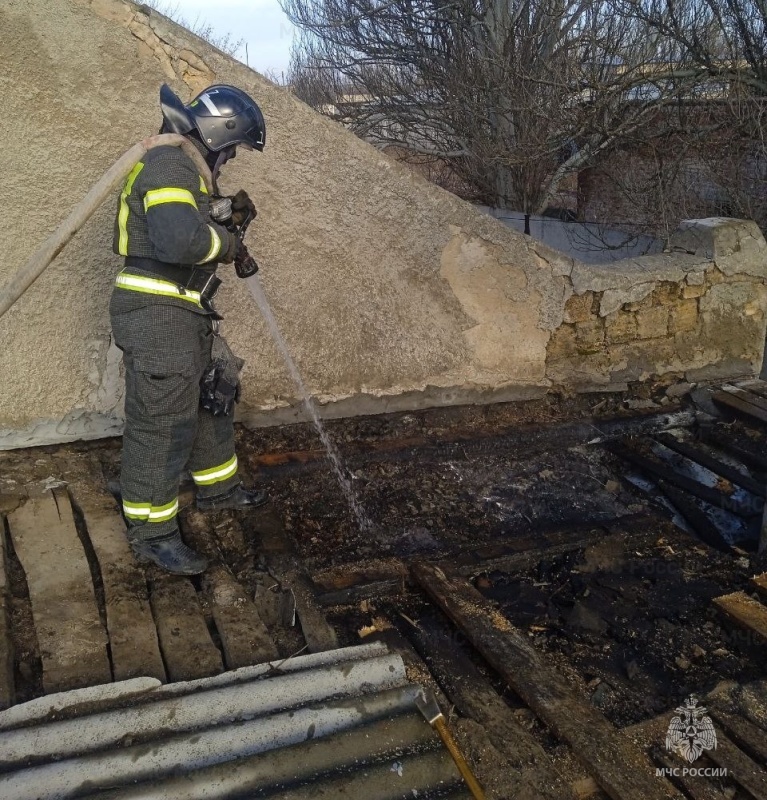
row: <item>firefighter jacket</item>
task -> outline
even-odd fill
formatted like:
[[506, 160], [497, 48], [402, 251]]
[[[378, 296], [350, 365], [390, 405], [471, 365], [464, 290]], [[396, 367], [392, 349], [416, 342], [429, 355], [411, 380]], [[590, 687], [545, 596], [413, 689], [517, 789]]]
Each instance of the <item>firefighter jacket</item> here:
[[161, 146], [148, 151], [129, 173], [120, 196], [114, 230], [113, 251], [127, 257], [125, 267], [117, 277], [113, 297], [114, 311], [126, 311], [156, 302], [181, 306], [204, 314], [197, 292], [184, 290], [186, 274], [192, 275], [193, 270], [210, 272], [215, 270], [218, 261], [229, 249], [233, 235], [222, 226], [211, 221], [209, 214], [209, 197], [204, 181], [191, 159], [179, 147]]

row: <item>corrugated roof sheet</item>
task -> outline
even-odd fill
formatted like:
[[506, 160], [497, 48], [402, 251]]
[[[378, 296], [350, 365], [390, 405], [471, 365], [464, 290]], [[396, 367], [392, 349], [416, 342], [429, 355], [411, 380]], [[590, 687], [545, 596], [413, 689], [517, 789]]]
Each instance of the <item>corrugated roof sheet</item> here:
[[0, 797], [27, 800], [86, 798], [147, 800], [252, 797], [304, 798], [365, 796], [365, 800], [387, 800], [396, 798], [469, 797], [448, 754], [413, 704], [419, 687], [408, 682], [401, 657], [379, 642], [251, 667], [196, 681], [161, 686], [142, 679], [42, 698], [0, 713]]

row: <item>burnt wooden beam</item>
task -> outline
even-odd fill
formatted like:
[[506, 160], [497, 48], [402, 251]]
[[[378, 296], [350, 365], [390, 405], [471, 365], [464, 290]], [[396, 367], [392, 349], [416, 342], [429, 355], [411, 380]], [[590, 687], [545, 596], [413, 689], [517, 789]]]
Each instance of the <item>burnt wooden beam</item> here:
[[671, 758], [668, 753], [657, 747], [650, 747], [649, 752], [654, 762], [660, 767], [668, 770], [669, 780], [680, 788], [693, 800], [727, 800], [727, 796], [720, 789], [713, 785], [710, 778], [695, 776], [685, 775], [679, 761]]
[[767, 765], [767, 732], [743, 717], [715, 707], [709, 709], [711, 715], [717, 723], [738, 746], [763, 765]]
[[[674, 427], [690, 425], [696, 420], [691, 411], [675, 410], [661, 413], [639, 413], [629, 418], [602, 419], [598, 418], [568, 422], [555, 421], [548, 424], [523, 424], [500, 430], [465, 428], [448, 432], [441, 437], [417, 435], [345, 445], [339, 448], [344, 461], [351, 465], [382, 460], [399, 460], [412, 457], [415, 451], [422, 458], [429, 456], [439, 459], [474, 456], [495, 452], [535, 453], [550, 449], [592, 444], [626, 435], [647, 435]], [[325, 450], [301, 450], [250, 456], [247, 463], [253, 470], [298, 470], [321, 466], [327, 457]]]
[[[605, 529], [597, 525], [581, 525], [562, 530], [539, 532], [530, 536], [519, 536], [508, 542], [491, 544], [459, 550], [435, 562], [439, 566], [451, 572], [469, 577], [493, 570], [513, 572], [533, 566], [544, 559], [581, 550], [605, 537]], [[400, 559], [381, 559], [356, 566], [348, 564], [332, 567], [311, 576], [316, 590], [318, 603], [323, 606], [343, 605], [383, 596], [401, 594], [410, 582], [406, 565]]]
[[682, 441], [669, 434], [659, 434], [654, 438], [666, 447], [695, 462], [733, 483], [764, 499], [767, 494], [766, 488], [764, 483], [744, 474], [730, 465], [724, 463], [699, 448]]
[[292, 590], [295, 600], [295, 609], [302, 632], [310, 652], [319, 652], [337, 649], [339, 645], [338, 637], [334, 629], [329, 623], [316, 598], [310, 581], [307, 576], [298, 570], [290, 570], [280, 579], [283, 585], [287, 586]]
[[435, 621], [427, 621], [422, 617], [417, 620], [418, 627], [407, 629], [407, 635], [451, 702], [463, 716], [473, 720], [484, 727], [493, 746], [506, 760], [510, 768], [525, 771], [527, 782], [535, 788], [535, 797], [565, 800], [570, 797], [569, 788], [550, 757], [532, 735], [522, 727], [509, 706], [499, 695], [488, 680], [462, 650], [450, 628]]
[[767, 800], [767, 772], [758, 764], [741, 750], [720, 730], [717, 734], [717, 744], [716, 748], [706, 751], [706, 756], [718, 766], [727, 770], [728, 777], [732, 778], [757, 800]]
[[656, 461], [623, 444], [613, 443], [607, 447], [612, 453], [632, 464], [656, 479], [662, 479], [671, 485], [683, 490], [716, 507], [729, 510], [741, 517], [748, 518], [755, 516], [753, 508], [734, 501], [726, 494], [720, 490], [703, 484], [693, 479], [678, 473], [671, 467]]
[[462, 578], [449, 577], [438, 567], [419, 562], [412, 567], [412, 573], [417, 581], [496, 671], [500, 674], [549, 729], [570, 745], [575, 755], [593, 776], [601, 788], [614, 800], [635, 800], [638, 796], [648, 800], [679, 799], [683, 796], [667, 781], [656, 778], [650, 760], [629, 742], [621, 738], [614, 727], [588, 702], [574, 693], [565, 680], [529, 642], [527, 638]]
[[492, 569], [511, 570], [529, 567], [544, 558], [578, 550], [603, 538], [605, 534], [604, 528], [597, 524], [581, 524], [547, 531], [537, 530], [534, 534], [516, 536], [508, 541], [484, 545], [480, 547], [472, 547], [440, 559], [437, 564], [447, 570], [470, 577]]
[[[694, 800], [717, 800], [728, 797], [720, 792], [712, 784], [711, 779], [692, 779], [689, 775], [685, 776], [681, 772], [688, 763], [663, 748], [669, 724], [673, 714], [669, 713], [649, 718], [619, 730], [621, 735], [636, 743], [642, 750], [646, 751], [657, 765], [666, 769], [676, 770], [676, 775], [668, 777], [670, 781], [684, 790], [686, 794]], [[709, 761], [706, 766], [712, 766]]]
[[333, 627], [329, 623], [316, 598], [314, 586], [300, 566], [299, 560], [293, 543], [286, 532], [278, 515], [272, 506], [268, 505], [263, 509], [258, 510], [253, 524], [259, 536], [259, 550], [271, 576], [285, 589], [291, 590], [295, 601], [295, 611], [306, 643], [310, 652], [320, 652], [335, 649], [339, 646], [338, 637]]
[[[718, 767], [726, 768], [728, 777], [736, 782], [758, 800], [767, 800], [765, 792], [767, 775], [761, 767], [736, 747], [720, 727], [717, 731], [717, 748], [706, 750], [704, 756]], [[665, 741], [666, 734], [672, 713], [654, 717], [621, 730], [622, 734], [630, 738], [642, 746], [658, 752], [661, 744]], [[668, 766], [679, 769], [689, 766], [683, 759], [666, 756], [669, 762]], [[701, 784], [696, 782], [696, 790], [701, 791]], [[697, 799], [696, 794], [690, 793], [692, 797]], [[685, 784], [685, 791], [689, 790]]]
[[494, 557], [468, 564], [454, 566], [452, 561], [448, 559], [439, 562], [442, 567], [465, 577], [473, 577], [481, 573], [496, 570], [511, 573], [527, 569], [545, 559], [581, 550], [604, 538], [606, 534], [603, 529], [594, 528], [593, 535], [574, 538], [569, 541], [520, 552], [516, 552]]
[[750, 393], [740, 390], [735, 387], [730, 387], [714, 393], [712, 396], [713, 401], [719, 405], [743, 415], [752, 420], [755, 420], [763, 425], [767, 424], [767, 409], [763, 408], [754, 401], [761, 400]]
[[740, 590], [733, 593], [715, 598], [711, 601], [722, 613], [745, 630], [753, 633], [757, 640], [763, 644], [767, 643], [767, 607]]
[[384, 580], [365, 582], [340, 590], [320, 593], [316, 595], [317, 603], [323, 607], [329, 607], [345, 605], [353, 605], [365, 600], [386, 597], [390, 597], [400, 594], [404, 591], [404, 584], [401, 578]]
[[731, 552], [731, 546], [723, 537], [719, 530], [704, 511], [698, 507], [688, 495], [662, 480], [658, 480], [657, 485], [693, 529], [702, 541], [720, 552]]
[[762, 573], [762, 574], [754, 576], [751, 581], [751, 582], [755, 589], [763, 598], [767, 599], [767, 573]]
[[749, 380], [739, 381], [733, 385], [740, 389], [742, 389], [755, 394], [761, 397], [767, 398], [767, 382], [759, 379], [753, 379]]
[[767, 399], [749, 390], [742, 386], [738, 386], [730, 384], [721, 385], [721, 391], [738, 398], [755, 406], [763, 411], [767, 412]]
[[697, 433], [701, 441], [724, 451], [751, 468], [767, 473], [767, 457], [755, 449], [754, 450], [741, 446], [731, 435], [727, 435], [715, 428], [708, 426], [701, 426]]
[[407, 568], [401, 560], [393, 558], [382, 559], [339, 565], [312, 573], [311, 580], [316, 592], [318, 604], [324, 606], [352, 604], [377, 597], [401, 594], [409, 577]]
[[310, 652], [320, 652], [337, 649], [339, 645], [337, 633], [328, 621], [316, 596], [312, 582], [298, 565], [297, 560], [291, 553], [273, 551], [266, 558], [270, 573], [280, 584], [283, 589], [290, 589], [295, 603], [295, 612], [305, 641]]

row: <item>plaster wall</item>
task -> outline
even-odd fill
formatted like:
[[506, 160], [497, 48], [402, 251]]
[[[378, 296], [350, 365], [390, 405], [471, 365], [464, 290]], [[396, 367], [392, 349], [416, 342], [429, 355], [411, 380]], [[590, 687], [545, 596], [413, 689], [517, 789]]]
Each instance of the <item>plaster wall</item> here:
[[[570, 298], [592, 292], [609, 305], [666, 282], [685, 283], [688, 273], [708, 275], [718, 269], [713, 251], [654, 256], [649, 269], [636, 260], [596, 270], [522, 236], [419, 177], [296, 100], [290, 94], [154, 12], [122, 0], [3, 0], [0, 11], [3, 40], [2, 96], [13, 113], [2, 115], [0, 160], [5, 190], [0, 197], [0, 284], [6, 281], [122, 152], [159, 127], [158, 90], [165, 81], [186, 101], [212, 82], [235, 83], [259, 101], [268, 122], [265, 153], [244, 153], [224, 168], [224, 190], [247, 189], [260, 210], [248, 242], [261, 265], [261, 283], [309, 389], [319, 400], [326, 416], [373, 412], [437, 404], [536, 397], [558, 382], [578, 388], [619, 385], [627, 376], [602, 362], [574, 375], [562, 366], [554, 337], [578, 323], [564, 321]], [[119, 352], [111, 343], [107, 304], [120, 260], [110, 252], [115, 200], [105, 205], [0, 322], [0, 449], [109, 435], [121, 430], [122, 383]], [[765, 244], [760, 234], [733, 221], [705, 228], [711, 242], [719, 229], [736, 229], [729, 271], [706, 311], [722, 320], [752, 308], [749, 325], [737, 328], [737, 340], [721, 343], [732, 331], [712, 322], [700, 332], [712, 340], [660, 362], [659, 370], [716, 369], [726, 352], [730, 367], [751, 375], [760, 368], [765, 325]], [[225, 266], [218, 306], [226, 319], [223, 328], [234, 350], [247, 359], [239, 416], [247, 425], [299, 419], [296, 392], [246, 286]]]

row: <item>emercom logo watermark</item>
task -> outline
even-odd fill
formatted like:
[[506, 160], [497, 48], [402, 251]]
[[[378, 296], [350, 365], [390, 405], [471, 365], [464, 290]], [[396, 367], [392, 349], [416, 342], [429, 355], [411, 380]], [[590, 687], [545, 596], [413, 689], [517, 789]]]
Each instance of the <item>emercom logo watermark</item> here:
[[[683, 704], [675, 709], [675, 715], [671, 720], [667, 730], [665, 746], [667, 750], [676, 754], [687, 764], [692, 765], [706, 750], [715, 750], [717, 746], [717, 737], [712, 720], [706, 714], [707, 708], [698, 705], [697, 697], [689, 696]], [[727, 768], [686, 766], [656, 768], [656, 777], [727, 777]]]

